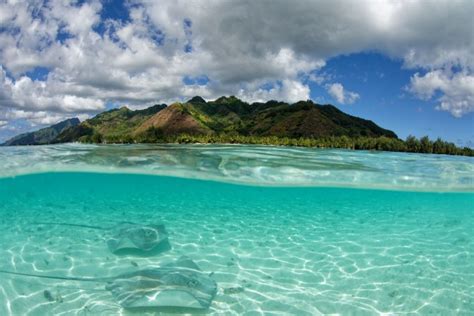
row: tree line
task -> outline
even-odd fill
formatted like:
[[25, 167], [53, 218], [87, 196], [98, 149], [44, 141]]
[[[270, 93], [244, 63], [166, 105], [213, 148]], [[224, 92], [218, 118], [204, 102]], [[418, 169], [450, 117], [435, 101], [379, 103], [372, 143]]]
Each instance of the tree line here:
[[457, 147], [454, 143], [444, 141], [439, 138], [433, 141], [427, 136], [419, 138], [410, 135], [404, 140], [384, 136], [378, 137], [361, 137], [335, 136], [315, 138], [300, 137], [296, 138], [269, 136], [252, 136], [236, 134], [217, 134], [195, 135], [186, 134], [172, 135], [165, 135], [160, 129], [152, 128], [145, 133], [134, 137], [130, 135], [118, 135], [114, 137], [105, 138], [96, 133], [81, 139], [82, 142], [91, 143], [179, 143], [183, 144], [192, 143], [219, 144], [217, 143], [250, 144], [292, 146], [323, 148], [334, 148], [360, 150], [372, 150], [402, 152], [436, 154], [474, 156], [474, 150], [467, 147]]

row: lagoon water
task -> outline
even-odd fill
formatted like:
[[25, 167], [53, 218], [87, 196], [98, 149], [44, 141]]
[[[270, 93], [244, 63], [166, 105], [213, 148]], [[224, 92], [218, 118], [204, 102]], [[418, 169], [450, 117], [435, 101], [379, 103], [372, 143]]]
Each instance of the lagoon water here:
[[[474, 159], [469, 157], [275, 147], [229, 145], [87, 145], [70, 144], [38, 147], [0, 147], [0, 270], [58, 276], [103, 277], [160, 265], [184, 255], [192, 259], [218, 283], [218, 292], [207, 314], [212, 315], [312, 315], [338, 313], [344, 315], [401, 314], [474, 315]], [[0, 274], [0, 315], [138, 315], [120, 307], [100, 283], [42, 279]], [[62, 226], [53, 223], [64, 223], [109, 227], [124, 221], [139, 223], [165, 223], [173, 249], [151, 257], [119, 256], [110, 253], [105, 243], [103, 231], [86, 227]], [[51, 301], [44, 295], [45, 289], [54, 297]]]

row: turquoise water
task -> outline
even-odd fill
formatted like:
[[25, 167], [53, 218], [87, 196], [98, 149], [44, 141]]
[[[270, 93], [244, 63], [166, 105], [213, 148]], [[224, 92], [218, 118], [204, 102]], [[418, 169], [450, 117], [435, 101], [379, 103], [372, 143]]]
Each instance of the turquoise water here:
[[[104, 146], [63, 145], [57, 146], [0, 148], [0, 270], [60, 276], [104, 277], [162, 264], [186, 254], [217, 282], [218, 290], [207, 315], [312, 315], [336, 313], [344, 315], [399, 314], [474, 315], [474, 159], [462, 157], [247, 146]], [[120, 307], [100, 283], [30, 278], [10, 275], [0, 275], [0, 315], [138, 315]], [[111, 254], [105, 243], [103, 230], [38, 223], [43, 222], [109, 226], [122, 221], [165, 224], [172, 249], [151, 257], [119, 256]], [[45, 289], [55, 297], [53, 302], [45, 298]]]

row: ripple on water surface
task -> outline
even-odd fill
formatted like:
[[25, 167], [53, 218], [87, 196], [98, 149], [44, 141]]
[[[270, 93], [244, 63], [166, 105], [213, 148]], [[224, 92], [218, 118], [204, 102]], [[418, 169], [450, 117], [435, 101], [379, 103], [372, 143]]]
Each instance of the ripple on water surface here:
[[4, 147], [0, 149], [0, 178], [25, 174], [63, 171], [154, 174], [255, 185], [290, 186], [320, 186], [345, 187], [446, 192], [459, 191], [474, 191], [474, 158], [454, 156], [322, 149], [287, 147], [238, 145], [99, 145], [63, 144], [64, 145]]
[[[153, 176], [55, 173], [0, 179], [0, 269], [63, 276], [111, 276], [172, 261], [182, 255], [189, 256], [218, 283], [218, 293], [208, 313], [229, 315], [280, 314], [312, 315], [333, 313], [350, 314], [402, 313], [437, 314], [471, 314], [474, 309], [474, 195], [470, 193], [438, 193], [319, 188], [244, 186], [213, 182]], [[33, 279], [1, 275], [0, 281], [0, 315], [46, 315], [128, 314], [99, 283]], [[95, 229], [33, 224], [39, 222], [64, 222], [108, 227], [120, 221], [156, 223], [163, 222], [167, 228], [172, 249], [154, 257], [115, 256], [108, 251], [102, 231]]]

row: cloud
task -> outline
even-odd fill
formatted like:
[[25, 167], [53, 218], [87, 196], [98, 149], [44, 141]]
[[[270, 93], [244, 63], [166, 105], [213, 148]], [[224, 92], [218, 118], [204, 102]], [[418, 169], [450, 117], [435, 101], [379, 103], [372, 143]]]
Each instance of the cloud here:
[[426, 100], [431, 100], [434, 98], [438, 102], [437, 109], [450, 112], [454, 117], [460, 117], [465, 114], [474, 111], [474, 75], [464, 72], [453, 73], [452, 71], [440, 70], [434, 70], [422, 75], [416, 73], [411, 79], [408, 90], [420, 98]]
[[[338, 55], [366, 51], [376, 51], [394, 58], [403, 59], [405, 67], [431, 71], [458, 67], [472, 74], [473, 63], [472, 54], [474, 42], [464, 39], [473, 38], [472, 13], [474, 9], [474, 1], [407, 1], [403, 2], [359, 0], [339, 0], [323, 2], [304, 0], [289, 5], [285, 0], [259, 1], [202, 1], [198, 2], [180, 1], [144, 1], [144, 6], [154, 24], [166, 33], [172, 34], [180, 41], [184, 41], [184, 34], [171, 17], [190, 18], [193, 22], [193, 41], [196, 51], [205, 52], [209, 57], [200, 64], [212, 80], [216, 79], [226, 83], [236, 83], [255, 80], [274, 80], [295, 79], [295, 72], [309, 74], [312, 69], [320, 69], [327, 59]], [[292, 62], [285, 63], [290, 67], [277, 67], [274, 55], [292, 55]], [[346, 95], [344, 102], [353, 102], [358, 97], [355, 93]], [[309, 64], [313, 60], [318, 60], [319, 68]], [[321, 78], [313, 76], [314, 82], [321, 83]], [[247, 92], [253, 95], [260, 95], [256, 90]], [[279, 53], [283, 49], [285, 54]]]
[[332, 84], [328, 84], [325, 86], [329, 94], [338, 102], [342, 104], [351, 104], [353, 103], [360, 98], [359, 94], [357, 93], [345, 90], [342, 84], [338, 83], [334, 83]]
[[4, 113], [2, 117], [9, 120], [16, 120], [20, 119], [29, 120], [30, 124], [34, 126], [38, 125], [53, 124], [57, 122], [65, 119], [65, 116], [60, 114], [52, 114], [48, 112], [44, 111], [33, 111], [35, 112], [20, 110], [11, 110]]
[[265, 102], [269, 100], [284, 100], [291, 103], [297, 102], [297, 101], [310, 99], [310, 91], [309, 87], [296, 80], [285, 80], [281, 82], [273, 84], [273, 86], [269, 89], [260, 88], [258, 89], [242, 89], [237, 93], [237, 97], [249, 102]]
[[[321, 76], [316, 75], [328, 59], [335, 56], [366, 51], [375, 51], [404, 61], [404, 67], [424, 70], [427, 74], [412, 78], [414, 95], [426, 98], [419, 87], [430, 73], [445, 73], [454, 68], [462, 75], [447, 75], [450, 88], [438, 84], [433, 90], [440, 94], [438, 107], [459, 116], [473, 110], [470, 95], [456, 88], [454, 82], [469, 81], [474, 67], [472, 58], [473, 42], [472, 19], [474, 2], [467, 0], [411, 1], [397, 2], [393, 1], [349, 0], [320, 1], [304, 0], [290, 3], [285, 0], [240, 1], [222, 0], [193, 1], [171, 0], [131, 0], [125, 4], [129, 20], [101, 20], [101, 14], [108, 4], [97, 0], [84, 1], [36, 0], [26, 2], [6, 1], [0, 3], [0, 107], [12, 112], [39, 113], [58, 119], [74, 115], [89, 115], [102, 110], [108, 102], [141, 107], [157, 102], [167, 102], [188, 98], [197, 94], [210, 99], [223, 95], [237, 95], [249, 101], [263, 100], [271, 98], [290, 101], [309, 98], [310, 89], [302, 77], [323, 85]], [[359, 97], [357, 93], [344, 90], [341, 84], [334, 83], [327, 89], [339, 103], [352, 103]], [[210, 79], [206, 84], [186, 84], [182, 78], [204, 76]], [[44, 80], [36, 80], [29, 75], [39, 67], [47, 69]], [[32, 122], [48, 122], [33, 115], [23, 118]], [[261, 88], [270, 85], [270, 89]]]

